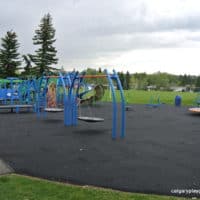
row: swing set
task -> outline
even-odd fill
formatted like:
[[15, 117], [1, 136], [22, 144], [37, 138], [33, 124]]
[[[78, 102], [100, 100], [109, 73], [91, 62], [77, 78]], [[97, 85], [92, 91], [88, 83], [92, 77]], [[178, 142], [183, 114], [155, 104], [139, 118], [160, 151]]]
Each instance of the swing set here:
[[[45, 112], [57, 112], [64, 111], [64, 122], [65, 126], [76, 126], [79, 120], [92, 123], [103, 122], [105, 118], [78, 115], [78, 109], [85, 101], [94, 102], [101, 99], [104, 93], [104, 90], [102, 86], [96, 86], [94, 95], [85, 99], [83, 98], [91, 89], [90, 87], [89, 89], [83, 84], [85, 79], [90, 78], [106, 78], [108, 82], [112, 95], [112, 138], [115, 139], [117, 138], [117, 124], [120, 124], [120, 137], [123, 138], [125, 137], [125, 99], [123, 89], [118, 75], [114, 69], [112, 74], [108, 73], [106, 69], [104, 75], [87, 75], [84, 73], [80, 74], [77, 72], [68, 73], [64, 75], [60, 72], [58, 76], [42, 76], [40, 80], [38, 89], [36, 105], [36, 110], [39, 117], [42, 111], [45, 117]], [[121, 112], [120, 123], [117, 122], [118, 109], [117, 102], [116, 93], [116, 89], [115, 84], [119, 88], [121, 104]], [[56, 94], [55, 88], [62, 90], [62, 98], [60, 99], [61, 94]], [[58, 107], [58, 103], [55, 103], [57, 99], [64, 104], [62, 107]], [[53, 78], [57, 80], [57, 84], [49, 82]], [[53, 102], [48, 103], [47, 99]], [[51, 97], [55, 97], [52, 101]], [[82, 89], [84, 85], [84, 90]]]

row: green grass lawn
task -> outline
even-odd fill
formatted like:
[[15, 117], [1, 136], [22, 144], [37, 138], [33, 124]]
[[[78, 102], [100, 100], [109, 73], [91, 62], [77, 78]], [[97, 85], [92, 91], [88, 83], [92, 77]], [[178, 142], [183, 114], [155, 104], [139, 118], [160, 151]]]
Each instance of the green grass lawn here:
[[[181, 96], [182, 100], [182, 105], [186, 105], [189, 106], [193, 105], [197, 96], [197, 93], [185, 92], [177, 92], [159, 91], [150, 91], [132, 90], [125, 90], [124, 92], [126, 99], [127, 103], [134, 104], [147, 104], [152, 96], [159, 96], [161, 102], [167, 104], [174, 104], [174, 100], [176, 95], [177, 95]], [[109, 91], [107, 90], [102, 100], [103, 101], [111, 101], [111, 95]], [[120, 98], [119, 92], [118, 90], [117, 93], [117, 99], [119, 102], [119, 96]]]
[[91, 187], [84, 187], [65, 184], [38, 179], [31, 178], [17, 175], [12, 175], [0, 176], [0, 200], [130, 200], [180, 200], [185, 198], [172, 197], [153, 195], [149, 195], [130, 193], [121, 192], [107, 189], [103, 189]]

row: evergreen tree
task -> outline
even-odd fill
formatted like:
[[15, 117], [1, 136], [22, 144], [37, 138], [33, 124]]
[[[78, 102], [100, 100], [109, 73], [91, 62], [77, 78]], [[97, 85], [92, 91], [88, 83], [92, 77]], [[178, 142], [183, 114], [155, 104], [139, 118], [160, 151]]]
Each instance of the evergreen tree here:
[[131, 77], [129, 72], [127, 70], [125, 77], [125, 81], [126, 79], [125, 83], [126, 81], [125, 89], [129, 90], [130, 89], [130, 85]]
[[0, 78], [3, 77], [4, 73], [3, 67], [2, 64], [2, 57], [0, 53]]
[[5, 36], [1, 40], [2, 42], [0, 52], [0, 76], [5, 78], [6, 77], [13, 77], [17, 75], [17, 71], [21, 68], [19, 67], [21, 63], [19, 56], [21, 55], [18, 52], [19, 44], [17, 40], [17, 36], [15, 32], [11, 31], [8, 31]]
[[102, 72], [102, 71], [101, 67], [99, 67], [98, 72], [100, 75]]
[[35, 74], [33, 69], [32, 66], [32, 57], [29, 53], [28, 55], [23, 55], [22, 58], [23, 56], [23, 60], [25, 64], [24, 71], [20, 74], [25, 76], [34, 75]]
[[200, 76], [198, 76], [196, 80], [196, 82], [195, 86], [199, 88], [200, 88]]
[[40, 47], [35, 51], [36, 55], [33, 56], [33, 62], [35, 63], [38, 74], [39, 75], [40, 75], [44, 72], [51, 72], [49, 71], [57, 69], [50, 66], [53, 64], [57, 64], [58, 60], [56, 57], [56, 54], [57, 52], [53, 44], [56, 41], [55, 36], [55, 30], [53, 27], [51, 14], [47, 14], [41, 19], [41, 23], [39, 26], [39, 30], [38, 28], [35, 32], [35, 36], [33, 38], [33, 44], [35, 45], [39, 45]]
[[[123, 88], [124, 90], [125, 88], [125, 77], [123, 72], [118, 72], [118, 74], [121, 84]], [[120, 89], [118, 88], [117, 88], [118, 90]]]

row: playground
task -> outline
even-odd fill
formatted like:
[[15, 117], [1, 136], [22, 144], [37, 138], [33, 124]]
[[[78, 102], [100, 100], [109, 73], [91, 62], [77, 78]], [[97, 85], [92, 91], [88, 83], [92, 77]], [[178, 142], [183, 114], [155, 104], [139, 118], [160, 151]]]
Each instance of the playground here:
[[[199, 189], [200, 180], [200, 173], [199, 175], [200, 161], [198, 160], [200, 141], [199, 129], [200, 130], [199, 116], [188, 113], [188, 107], [177, 107], [170, 105], [162, 105], [156, 108], [149, 107], [145, 105], [131, 105], [132, 110], [126, 111], [126, 137], [123, 139], [119, 138], [112, 140], [112, 104], [98, 102], [91, 109], [95, 116], [101, 117], [105, 120], [97, 123], [91, 123], [83, 121], [78, 121], [78, 126], [66, 127], [63, 122], [64, 112], [48, 113], [45, 118], [38, 119], [35, 113], [23, 111], [18, 114], [8, 112], [6, 109], [1, 110], [0, 133], [0, 157], [12, 167], [16, 173], [23, 174], [82, 185], [91, 185], [117, 189], [124, 191], [173, 195], [178, 195], [171, 192], [176, 189]], [[88, 107], [84, 106], [81, 112], [89, 113]], [[191, 196], [188, 194], [181, 194], [184, 196]], [[121, 104], [117, 104], [119, 109]], [[119, 133], [119, 127], [116, 132]]]
[[[73, 71], [65, 74], [51, 75], [44, 75], [37, 79], [20, 80], [12, 77], [1, 80], [0, 97], [1, 102], [0, 109], [0, 158], [4, 171], [9, 170], [16, 173], [76, 184], [85, 185], [91, 185], [133, 192], [157, 194], [191, 196], [187, 193], [177, 193], [173, 191], [184, 189], [187, 190], [198, 189], [200, 177], [198, 170], [200, 163], [197, 159], [200, 142], [198, 133], [200, 128], [199, 119], [199, 107], [193, 108], [181, 105], [181, 96], [176, 95], [175, 102], [176, 106], [163, 103], [158, 94], [152, 95], [148, 103], [142, 105], [132, 104], [127, 105], [123, 89], [119, 78], [114, 69], [112, 74], [105, 70], [105, 74], [97, 75], [90, 75]], [[88, 83], [85, 79], [107, 78], [107, 85], [111, 102], [101, 101], [105, 93], [105, 86], [99, 84], [94, 86]], [[200, 194], [190, 194], [195, 197]], [[196, 102], [200, 98], [197, 94]]]

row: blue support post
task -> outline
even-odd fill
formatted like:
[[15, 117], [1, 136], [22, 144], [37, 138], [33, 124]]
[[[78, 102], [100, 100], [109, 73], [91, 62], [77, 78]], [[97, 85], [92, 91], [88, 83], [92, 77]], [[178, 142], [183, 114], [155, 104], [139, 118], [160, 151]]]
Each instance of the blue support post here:
[[76, 126], [77, 124], [77, 110], [76, 97], [74, 94], [72, 97], [72, 125]]
[[[39, 118], [41, 116], [41, 112], [40, 110], [43, 106], [45, 109], [46, 105], [46, 95], [48, 82], [48, 78], [44, 76], [44, 73], [42, 77], [39, 81], [37, 88], [37, 104], [36, 102], [37, 106], [36, 104], [37, 110], [37, 114]], [[46, 113], [43, 109], [43, 114], [42, 112], [43, 117], [46, 117]], [[44, 83], [44, 87], [42, 92], [42, 87]]]
[[7, 87], [5, 82], [4, 85], [4, 104], [7, 104]]
[[11, 79], [10, 82], [11, 85], [10, 96], [11, 94], [10, 99], [10, 104], [13, 105], [13, 79]]
[[[43, 92], [42, 95], [42, 107], [46, 108], [47, 106], [47, 90], [48, 86], [49, 78], [45, 77], [44, 81], [45, 79], [45, 84], [44, 88], [42, 92]], [[44, 108], [43, 110], [43, 114], [42, 112], [44, 118], [45, 116], [46, 118], [46, 112]]]
[[113, 109], [112, 118], [112, 138], [115, 139], [116, 139], [117, 135], [116, 130], [117, 132], [117, 107], [116, 96], [115, 89], [113, 83], [113, 82], [110, 75], [107, 70], [105, 70], [107, 77], [109, 85], [111, 89], [112, 95], [112, 105]]
[[[75, 74], [74, 78], [71, 83], [71, 80], [67, 74], [66, 79], [64, 82], [64, 78], [60, 72], [59, 71], [59, 75], [64, 89], [64, 123], [66, 126], [70, 126], [77, 125], [77, 113], [76, 102], [76, 98], [74, 94], [73, 93], [73, 89], [76, 78], [76, 77], [78, 73]], [[68, 87], [69, 85], [68, 96], [67, 94], [66, 87], [66, 83]]]
[[33, 96], [34, 100], [33, 98], [34, 105], [34, 109], [33, 107], [35, 113], [36, 111], [37, 113], [37, 104], [36, 106], [37, 102], [37, 83], [35, 79], [33, 79], [32, 82], [32, 84], [34, 92], [34, 98]]
[[19, 113], [19, 106], [16, 106], [16, 113]]
[[26, 84], [27, 90], [27, 99], [25, 99], [25, 102], [28, 104], [30, 104], [31, 95], [30, 91], [31, 93], [31, 85], [30, 80], [27, 80]]
[[118, 75], [114, 69], [113, 72], [113, 73], [116, 79], [118, 87], [120, 91], [121, 103], [121, 130], [120, 137], [123, 138], [125, 137], [125, 120], [126, 122], [125, 107], [126, 105], [125, 98], [123, 90], [121, 83], [121, 82]]
[[70, 110], [69, 117], [71, 125], [72, 125], [76, 126], [77, 124], [77, 114], [78, 116], [77, 109], [76, 96], [73, 91], [73, 90], [76, 80], [79, 80], [78, 72], [74, 73], [74, 76], [72, 77], [73, 79], [71, 83], [71, 85], [68, 92], [68, 98], [70, 101]]
[[40, 117], [40, 100], [41, 86], [42, 82], [41, 84], [43, 77], [41, 77], [41, 79], [37, 81], [36, 86], [36, 101], [35, 108], [37, 115], [37, 117]]

